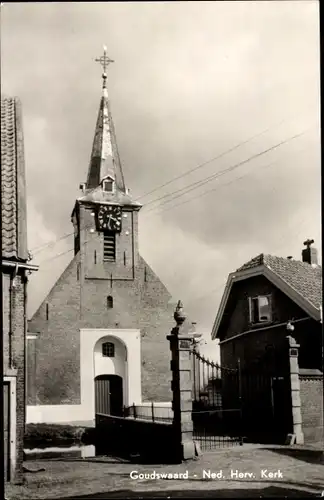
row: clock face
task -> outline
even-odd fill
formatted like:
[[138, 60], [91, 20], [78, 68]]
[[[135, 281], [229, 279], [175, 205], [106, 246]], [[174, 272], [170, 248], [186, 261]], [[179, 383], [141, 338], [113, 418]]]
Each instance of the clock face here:
[[121, 230], [122, 212], [121, 207], [117, 206], [101, 206], [98, 212], [98, 222], [100, 229], [109, 231], [113, 231], [120, 232]]

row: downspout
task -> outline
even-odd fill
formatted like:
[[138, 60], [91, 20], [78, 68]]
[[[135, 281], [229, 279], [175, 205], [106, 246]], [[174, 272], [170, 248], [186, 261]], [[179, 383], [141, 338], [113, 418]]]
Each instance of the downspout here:
[[[132, 213], [132, 281], [136, 280], [135, 279], [135, 256], [134, 239], [134, 213]], [[137, 233], [137, 239], [138, 237], [138, 231]]]
[[9, 340], [9, 351], [8, 355], [9, 359], [9, 369], [13, 369], [13, 351], [12, 347], [13, 337], [13, 326], [14, 304], [14, 295], [15, 281], [18, 271], [18, 265], [17, 263], [13, 272], [10, 276], [9, 299], [9, 330], [8, 334]]
[[26, 359], [27, 349], [27, 331], [28, 327], [27, 318], [27, 289], [28, 279], [26, 270], [25, 270], [22, 275], [24, 294], [24, 392], [25, 396], [24, 413], [24, 427], [26, 430], [26, 405], [28, 400], [27, 399], [27, 386], [26, 382], [27, 378], [27, 363]]
[[10, 275], [9, 296], [9, 321], [8, 342], [9, 342], [8, 357], [9, 368], [11, 371], [12, 367], [12, 338], [13, 334], [12, 332], [12, 328], [13, 320], [12, 322], [13, 306], [13, 288], [12, 284], [13, 282], [12, 275]]

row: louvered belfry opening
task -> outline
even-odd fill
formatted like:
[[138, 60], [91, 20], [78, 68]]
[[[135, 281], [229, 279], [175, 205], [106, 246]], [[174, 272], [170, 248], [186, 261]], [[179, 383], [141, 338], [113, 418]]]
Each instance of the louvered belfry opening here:
[[107, 262], [113, 262], [115, 261], [116, 253], [116, 244], [115, 233], [105, 232], [104, 235], [104, 251], [103, 260]]

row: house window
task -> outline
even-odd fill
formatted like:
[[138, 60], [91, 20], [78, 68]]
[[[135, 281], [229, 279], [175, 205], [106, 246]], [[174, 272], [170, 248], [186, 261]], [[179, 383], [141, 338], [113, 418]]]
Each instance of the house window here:
[[103, 190], [106, 192], [113, 192], [114, 189], [114, 185], [113, 180], [109, 179], [103, 181]]
[[250, 323], [257, 324], [271, 321], [271, 300], [270, 296], [259, 296], [255, 297], [249, 298], [250, 319]]
[[115, 261], [116, 247], [115, 233], [104, 233], [104, 237], [103, 260], [109, 262], [113, 262]]
[[105, 357], [114, 357], [115, 355], [115, 347], [113, 343], [109, 342], [106, 342], [102, 344], [102, 356]]
[[107, 299], [107, 307], [108, 309], [113, 308], [113, 298], [112, 296], [108, 296]]

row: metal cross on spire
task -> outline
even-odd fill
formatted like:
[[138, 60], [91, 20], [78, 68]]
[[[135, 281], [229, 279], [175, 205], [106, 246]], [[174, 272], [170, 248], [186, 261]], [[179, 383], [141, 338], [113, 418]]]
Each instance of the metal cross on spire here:
[[96, 58], [95, 61], [100, 63], [103, 68], [103, 73], [102, 75], [104, 88], [106, 85], [106, 81], [107, 77], [106, 70], [109, 64], [115, 62], [107, 56], [107, 47], [105, 46], [103, 46], [104, 53], [100, 58]]

